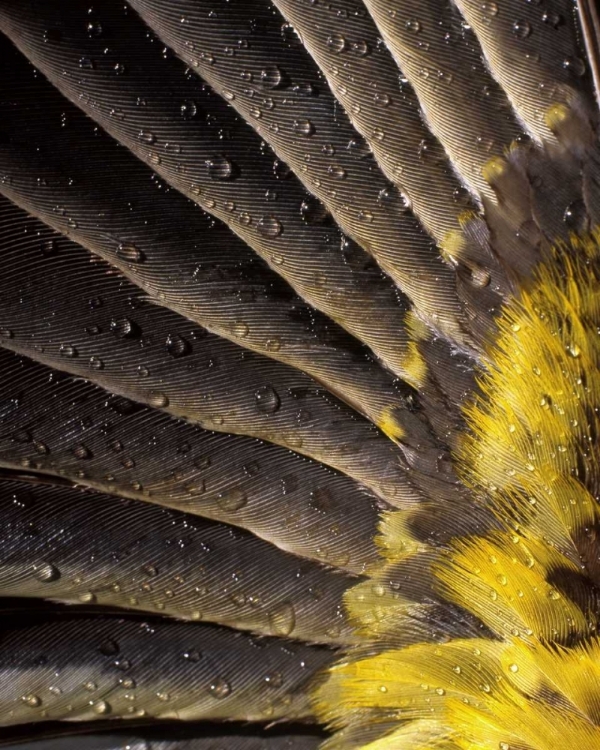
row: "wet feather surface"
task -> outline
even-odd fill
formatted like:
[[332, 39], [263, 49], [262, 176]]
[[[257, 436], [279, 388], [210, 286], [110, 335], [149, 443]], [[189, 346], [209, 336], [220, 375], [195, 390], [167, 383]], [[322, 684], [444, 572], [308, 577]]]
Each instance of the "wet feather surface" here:
[[409, 2], [402, 0], [104, 0], [0, 0], [0, 259], [0, 511], [4, 526], [0, 552], [0, 744], [14, 750], [311, 750], [316, 747], [379, 750], [549, 750], [568, 741], [585, 750], [598, 745], [598, 425], [600, 174], [597, 18], [588, 0]]

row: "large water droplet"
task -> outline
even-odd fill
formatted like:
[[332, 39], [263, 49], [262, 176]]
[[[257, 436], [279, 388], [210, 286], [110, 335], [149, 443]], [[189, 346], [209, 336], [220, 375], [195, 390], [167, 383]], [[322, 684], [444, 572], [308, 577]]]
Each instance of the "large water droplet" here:
[[116, 254], [118, 258], [129, 263], [142, 263], [145, 257], [142, 251], [134, 245], [129, 243], [120, 243], [117, 248]]
[[279, 66], [272, 66], [268, 66], [261, 70], [260, 76], [260, 80], [263, 86], [270, 89], [275, 89], [282, 85], [284, 80], [284, 76]]
[[240, 489], [234, 488], [221, 494], [217, 499], [217, 504], [226, 512], [235, 512], [243, 508], [247, 504], [248, 500], [246, 494]]
[[294, 606], [290, 603], [286, 602], [278, 606], [269, 613], [269, 620], [272, 633], [278, 636], [289, 636], [295, 628], [296, 620]]
[[275, 390], [270, 386], [264, 386], [255, 391], [255, 397], [257, 409], [260, 413], [267, 414], [275, 413], [280, 408], [281, 402], [279, 396]]
[[175, 358], [183, 357], [190, 352], [190, 346], [187, 340], [177, 334], [168, 334], [166, 341], [166, 349], [171, 356]]
[[215, 698], [219, 699], [223, 699], [230, 695], [231, 691], [231, 684], [222, 678], [218, 678], [212, 682], [209, 688], [209, 693]]
[[273, 216], [264, 216], [259, 219], [257, 226], [259, 233], [268, 238], [275, 238], [282, 234], [283, 230], [283, 226], [277, 218]]
[[219, 155], [206, 160], [206, 164], [210, 178], [216, 180], [230, 180], [234, 175], [234, 165], [228, 158], [222, 155]]
[[300, 119], [294, 121], [293, 125], [293, 129], [296, 134], [306, 137], [310, 137], [314, 134], [315, 130], [313, 123], [307, 119]]
[[136, 338], [142, 333], [135, 322], [128, 318], [111, 319], [110, 326], [111, 332], [120, 338]]
[[61, 574], [57, 567], [47, 562], [44, 562], [33, 566], [33, 573], [35, 578], [39, 581], [43, 583], [53, 582], [59, 579]]
[[156, 408], [166, 408], [169, 404], [169, 400], [167, 396], [164, 392], [160, 391], [151, 391], [148, 395], [148, 401], [150, 405]]
[[347, 47], [347, 42], [345, 38], [341, 34], [335, 33], [330, 35], [327, 39], [327, 45], [330, 50], [337, 54], [342, 53]]
[[513, 23], [512, 28], [512, 32], [517, 38], [524, 39], [530, 36], [532, 32], [532, 27], [530, 23], [524, 20], [518, 20]]

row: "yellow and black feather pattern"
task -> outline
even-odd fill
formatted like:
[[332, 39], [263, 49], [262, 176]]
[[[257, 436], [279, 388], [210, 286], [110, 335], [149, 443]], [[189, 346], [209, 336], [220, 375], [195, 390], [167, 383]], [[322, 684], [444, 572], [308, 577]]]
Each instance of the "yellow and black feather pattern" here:
[[590, 0], [0, 0], [0, 747], [31, 750], [542, 750], [600, 748], [600, 12]]

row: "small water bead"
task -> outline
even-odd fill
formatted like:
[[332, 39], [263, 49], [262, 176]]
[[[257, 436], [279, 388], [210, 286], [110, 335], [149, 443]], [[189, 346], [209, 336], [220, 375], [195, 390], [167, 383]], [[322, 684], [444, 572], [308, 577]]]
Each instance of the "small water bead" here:
[[338, 180], [342, 180], [346, 178], [347, 174], [346, 170], [342, 166], [338, 165], [330, 165], [327, 170], [329, 175]]
[[312, 197], [308, 197], [301, 203], [300, 210], [301, 217], [309, 226], [320, 225], [327, 221], [329, 217], [329, 213], [325, 205], [320, 201]]
[[193, 663], [197, 663], [202, 659], [202, 654], [199, 650], [195, 649], [191, 649], [183, 652], [183, 658], [187, 661]]
[[584, 75], [586, 71], [586, 65], [583, 59], [576, 57], [570, 57], [565, 58], [563, 62], [563, 68], [571, 74], [576, 77], [580, 77]]
[[487, 2], [482, 2], [480, 7], [482, 12], [486, 17], [490, 18], [494, 17], [498, 15], [498, 5], [494, 2], [489, 2], [485, 1]]
[[281, 235], [283, 231], [283, 224], [274, 216], [264, 216], [259, 219], [257, 226], [258, 232], [262, 235], [269, 238], [275, 238]]
[[274, 688], [278, 688], [283, 685], [284, 679], [282, 673], [278, 671], [268, 673], [265, 677], [265, 682], [269, 687]]
[[89, 365], [91, 369], [96, 370], [101, 370], [104, 368], [104, 364], [103, 360], [98, 357], [94, 356], [92, 356], [89, 360]]
[[97, 38], [103, 35], [103, 27], [99, 21], [91, 21], [87, 24], [86, 29], [87, 33], [90, 38]]
[[509, 666], [509, 670], [513, 673], [517, 673], [519, 670], [518, 664], [512, 663]]
[[516, 20], [512, 25], [512, 31], [514, 35], [518, 38], [523, 39], [528, 38], [532, 33], [532, 27], [530, 23], [524, 20]]
[[99, 650], [102, 655], [107, 656], [112, 656], [116, 655], [120, 652], [120, 648], [117, 642], [112, 639], [107, 639], [100, 644]]
[[117, 248], [116, 254], [118, 259], [131, 263], [140, 263], [144, 261], [145, 257], [143, 252], [133, 244], [127, 243], [120, 243]]
[[166, 341], [166, 348], [168, 353], [174, 358], [179, 358], [189, 354], [191, 348], [189, 342], [184, 338], [178, 334], [168, 334]]
[[36, 708], [41, 706], [42, 702], [41, 698], [37, 695], [32, 693], [27, 694], [22, 696], [21, 699], [26, 705], [32, 708]]
[[275, 89], [281, 86], [284, 81], [284, 75], [281, 69], [275, 65], [269, 66], [262, 69], [260, 73], [260, 81], [263, 86], [270, 89]]
[[359, 57], [366, 57], [370, 52], [370, 48], [366, 40], [357, 40], [352, 43], [351, 48], [352, 52]]
[[35, 578], [42, 583], [49, 583], [57, 580], [61, 577], [60, 571], [57, 567], [49, 563], [44, 562], [33, 566], [33, 573]]
[[278, 606], [269, 613], [269, 620], [272, 634], [278, 636], [289, 636], [294, 630], [296, 623], [296, 616], [294, 608], [291, 603], [286, 602]]
[[281, 403], [278, 393], [270, 386], [264, 386], [255, 391], [255, 400], [257, 409], [260, 413], [267, 414], [273, 414], [279, 410]]
[[217, 503], [221, 509], [228, 513], [235, 512], [240, 510], [247, 505], [248, 499], [245, 493], [240, 489], [234, 488], [221, 494], [217, 499]]
[[169, 405], [169, 401], [168, 397], [164, 392], [160, 391], [151, 391], [148, 395], [148, 403], [152, 406], [156, 408], [165, 408]]
[[72, 359], [78, 357], [78, 351], [73, 345], [69, 344], [64, 344], [60, 346], [59, 351], [60, 355], [63, 357]]
[[105, 715], [111, 712], [111, 706], [107, 701], [103, 700], [92, 702], [92, 706], [95, 713], [99, 715]]
[[315, 128], [313, 124], [310, 120], [303, 119], [293, 121], [293, 129], [295, 133], [304, 137], [310, 137], [314, 134]]
[[217, 699], [223, 699], [229, 696], [231, 692], [231, 686], [229, 682], [221, 678], [218, 678], [212, 682], [209, 688], [209, 691], [212, 696]]
[[205, 163], [208, 171], [209, 177], [214, 180], [219, 180], [223, 181], [232, 179], [234, 175], [235, 169], [234, 164], [226, 157], [222, 155], [207, 159]]
[[414, 18], [410, 18], [405, 22], [405, 26], [406, 30], [411, 32], [415, 34], [419, 33], [422, 29], [422, 25], [421, 25], [420, 21]]
[[196, 102], [190, 99], [184, 101], [180, 106], [180, 114], [184, 119], [189, 120], [193, 119], [197, 116], [198, 112], [198, 108]]
[[150, 131], [144, 130], [140, 130], [138, 134], [138, 139], [144, 143], [150, 145], [156, 142], [156, 136]]
[[336, 33], [330, 35], [327, 39], [327, 47], [332, 51], [337, 54], [341, 53], [347, 49], [347, 40], [341, 35]]
[[79, 460], [86, 460], [92, 458], [92, 452], [88, 447], [83, 444], [79, 444], [73, 448], [73, 455]]

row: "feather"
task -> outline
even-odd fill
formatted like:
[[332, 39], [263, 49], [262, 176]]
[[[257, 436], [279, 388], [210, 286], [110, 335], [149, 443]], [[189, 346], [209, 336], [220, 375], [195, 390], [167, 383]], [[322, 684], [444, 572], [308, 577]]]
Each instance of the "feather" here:
[[148, 501], [246, 528], [286, 551], [361, 573], [377, 559], [372, 537], [376, 529], [378, 503], [351, 480], [275, 446], [248, 439], [208, 432], [82, 382], [53, 372], [2, 349], [0, 353], [2, 420], [1, 464], [13, 470], [31, 470], [70, 478], [73, 482], [121, 496]]
[[[213, 622], [266, 635], [282, 635], [314, 642], [342, 642], [350, 636], [342, 611], [342, 596], [351, 580], [306, 561], [298, 565], [298, 560], [245, 532], [144, 503], [68, 488], [7, 481], [0, 483], [0, 506], [9, 533], [0, 567], [0, 596], [45, 598], [68, 603], [88, 603], [162, 614], [180, 619]], [[89, 527], [94, 529], [94, 544], [89, 542]], [[173, 547], [181, 549], [181, 555], [170, 554]]]
[[549, 750], [568, 744], [591, 750], [600, 744], [598, 519], [600, 184], [598, 18], [590, 0], [408, 2], [404, 0], [172, 0], [110, 0], [93, 6], [78, 0], [0, 0], [0, 46], [5, 64], [0, 90], [0, 509], [8, 532], [0, 546], [0, 724], [8, 728], [2, 742], [33, 748], [112, 750], [123, 743], [165, 749], [322, 747], [326, 750]]

